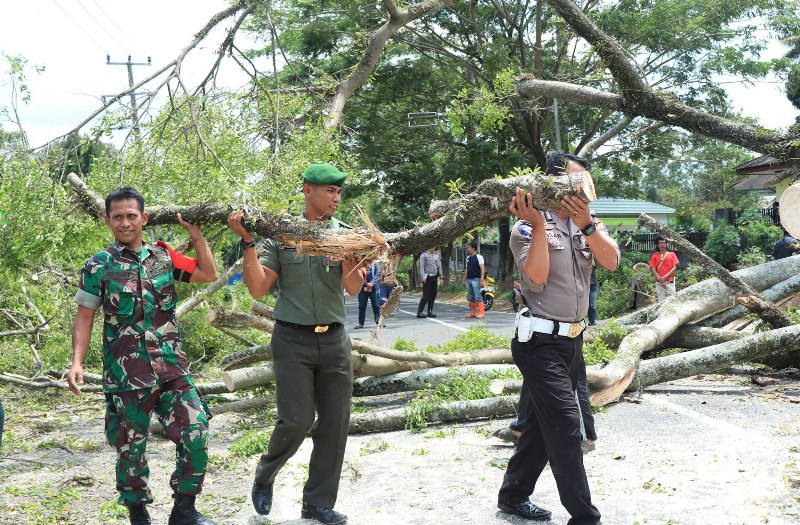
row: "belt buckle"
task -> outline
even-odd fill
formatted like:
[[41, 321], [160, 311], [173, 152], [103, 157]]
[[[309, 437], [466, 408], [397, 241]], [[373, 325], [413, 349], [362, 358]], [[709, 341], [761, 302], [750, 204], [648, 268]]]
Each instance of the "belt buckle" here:
[[315, 326], [314, 331], [316, 333], [324, 333], [328, 331], [329, 329], [329, 325], [319, 325]]
[[581, 321], [576, 323], [571, 323], [570, 326], [567, 336], [570, 338], [574, 338], [578, 336], [581, 332], [583, 328]]

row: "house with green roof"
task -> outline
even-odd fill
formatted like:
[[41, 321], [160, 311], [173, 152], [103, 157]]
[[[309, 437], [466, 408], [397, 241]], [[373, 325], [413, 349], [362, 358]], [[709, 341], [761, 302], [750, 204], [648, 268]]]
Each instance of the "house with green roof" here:
[[603, 221], [610, 231], [617, 229], [621, 231], [629, 231], [637, 229], [637, 221], [640, 214], [645, 213], [661, 223], [668, 224], [675, 216], [676, 210], [672, 208], [644, 200], [630, 199], [620, 199], [601, 197], [590, 203], [590, 209]]

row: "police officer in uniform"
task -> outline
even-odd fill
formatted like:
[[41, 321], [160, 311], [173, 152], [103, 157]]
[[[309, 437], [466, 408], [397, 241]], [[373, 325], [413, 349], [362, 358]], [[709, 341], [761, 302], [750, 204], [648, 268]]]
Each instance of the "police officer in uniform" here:
[[[276, 323], [271, 342], [275, 375], [278, 418], [266, 452], [261, 456], [251, 493], [256, 512], [265, 515], [271, 511], [274, 482], [280, 468], [296, 453], [310, 429], [314, 445], [309, 466], [309, 476], [304, 488], [301, 516], [327, 524], [344, 524], [348, 517], [333, 510], [336, 500], [348, 432], [352, 386], [351, 341], [343, 326], [345, 315], [343, 288], [352, 296], [358, 295], [363, 282], [356, 258], [348, 255], [342, 262], [326, 256], [310, 256], [273, 240], [264, 241], [264, 254], [259, 261], [253, 235], [242, 224], [243, 211], [239, 210], [228, 217], [228, 225], [240, 236], [244, 254], [244, 280], [252, 297], [262, 297], [277, 283], [278, 295], [274, 313]], [[331, 227], [338, 227], [338, 222], [332, 218], [340, 202], [341, 187], [347, 175], [329, 164], [312, 164], [302, 173], [305, 204], [302, 220], [327, 223]]]
[[[520, 319], [511, 347], [514, 360], [524, 376], [532, 412], [525, 422], [515, 454], [510, 459], [498, 497], [498, 507], [504, 512], [535, 520], [547, 520], [552, 514], [528, 501], [539, 476], [549, 461], [555, 479], [561, 502], [571, 516], [568, 525], [597, 525], [601, 523], [599, 511], [592, 503], [583, 461], [579, 409], [575, 395], [580, 368], [583, 364], [582, 338], [588, 306], [592, 261], [609, 271], [617, 268], [620, 256], [616, 243], [610, 238], [601, 223], [593, 222], [587, 205], [575, 196], [566, 196], [561, 202], [563, 210], [541, 213], [531, 205], [532, 197], [518, 187], [508, 209], [520, 219], [512, 230], [510, 246], [520, 271], [523, 296], [528, 309]], [[577, 172], [586, 170], [587, 161], [572, 155], [557, 152], [548, 156], [548, 172]]]

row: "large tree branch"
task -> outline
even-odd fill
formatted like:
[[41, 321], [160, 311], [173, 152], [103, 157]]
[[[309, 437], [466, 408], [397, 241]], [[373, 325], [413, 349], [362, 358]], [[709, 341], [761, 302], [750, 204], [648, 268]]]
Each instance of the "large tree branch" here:
[[550, 4], [579, 35], [592, 45], [620, 86], [621, 95], [603, 93], [591, 88], [572, 86], [565, 88], [562, 84], [531, 79], [521, 81], [517, 91], [524, 96], [541, 96], [565, 99], [579, 104], [621, 111], [631, 116], [643, 116], [683, 128], [696, 133], [715, 138], [756, 151], [781, 158], [800, 158], [800, 148], [795, 137], [759, 127], [749, 125], [716, 116], [683, 104], [672, 95], [655, 93], [647, 84], [643, 73], [629, 58], [615, 40], [604, 32], [571, 0], [547, 0]]
[[641, 116], [679, 127], [702, 135], [712, 137], [756, 151], [786, 158], [800, 156], [800, 147], [791, 143], [797, 137], [781, 134], [771, 130], [720, 117], [683, 104], [671, 95], [661, 95], [650, 92], [628, 92], [623, 95], [601, 91], [592, 87], [576, 85], [571, 83], [524, 78], [518, 82], [517, 92], [524, 97], [541, 97], [556, 98], [587, 106], [622, 112], [632, 117]]
[[387, 42], [394, 34], [411, 22], [444, 8], [454, 4], [460, 0], [427, 0], [411, 6], [405, 10], [400, 10], [392, 0], [383, 0], [383, 4], [389, 13], [389, 19], [376, 31], [372, 34], [360, 61], [351, 75], [341, 86], [331, 102], [329, 114], [326, 123], [326, 128], [333, 129], [338, 127], [345, 105], [358, 88], [365, 84], [375, 68], [383, 52]]

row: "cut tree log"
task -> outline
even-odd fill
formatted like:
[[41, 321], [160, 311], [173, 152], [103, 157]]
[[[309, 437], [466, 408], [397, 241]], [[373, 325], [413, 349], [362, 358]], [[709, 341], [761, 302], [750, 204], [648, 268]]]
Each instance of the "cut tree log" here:
[[627, 389], [635, 389], [704, 373], [709, 373], [728, 367], [732, 364], [753, 361], [759, 361], [769, 356], [795, 354], [800, 353], [800, 325], [794, 325], [789, 327], [753, 334], [731, 341], [684, 353], [641, 361], [635, 377]]
[[797, 239], [800, 238], [800, 181], [794, 183], [784, 190], [779, 201], [780, 207], [780, 222], [787, 232]]
[[271, 348], [271, 344], [254, 346], [238, 351], [228, 355], [221, 359], [220, 363], [224, 370], [233, 370], [257, 363], [270, 360], [272, 359]]
[[359, 378], [354, 381], [353, 396], [369, 396], [382, 395], [427, 388], [435, 388], [450, 374], [461, 372], [474, 374], [482, 376], [495, 376], [499, 373], [517, 372], [517, 365], [498, 364], [496, 365], [468, 365], [455, 368], [447, 367], [439, 367], [403, 372], [381, 376], [372, 376]]
[[[429, 424], [454, 421], [509, 417], [517, 415], [519, 396], [513, 395], [469, 401], [462, 401], [447, 403], [436, 408], [426, 419]], [[351, 434], [382, 431], [399, 430], [406, 428], [406, 408], [393, 409], [351, 415], [349, 431]]]

